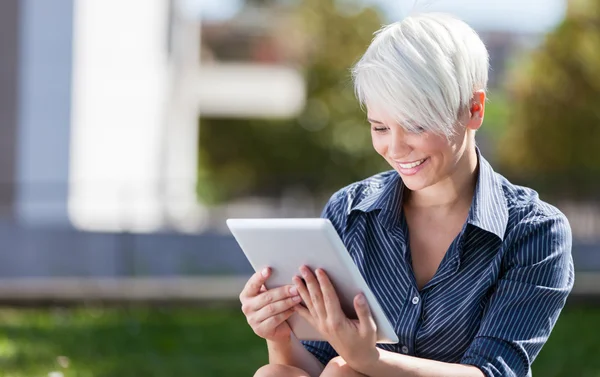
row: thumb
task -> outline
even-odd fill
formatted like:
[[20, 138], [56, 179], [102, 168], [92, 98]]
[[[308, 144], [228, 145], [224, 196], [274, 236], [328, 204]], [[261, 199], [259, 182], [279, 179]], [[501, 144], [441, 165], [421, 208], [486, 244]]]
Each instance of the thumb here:
[[254, 274], [251, 277], [246, 284], [239, 298], [250, 298], [258, 295], [263, 290], [264, 284], [271, 274], [271, 270], [268, 266], [260, 271], [258, 271]]
[[365, 296], [361, 293], [356, 296], [354, 300], [354, 304], [355, 310], [357, 314], [361, 329], [365, 330], [374, 328], [375, 324], [371, 314], [370, 308], [369, 307]]

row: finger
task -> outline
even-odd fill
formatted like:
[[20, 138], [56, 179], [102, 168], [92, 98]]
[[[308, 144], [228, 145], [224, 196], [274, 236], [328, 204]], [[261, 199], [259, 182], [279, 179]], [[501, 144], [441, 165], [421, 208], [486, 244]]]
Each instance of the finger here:
[[345, 314], [342, 311], [338, 296], [333, 285], [330, 280], [326, 273], [323, 269], [316, 269], [316, 276], [320, 286], [323, 295], [323, 299], [324, 305], [326, 311], [326, 315], [334, 319], [338, 319], [345, 318]]
[[292, 280], [297, 289], [300, 296], [304, 304], [311, 314], [315, 315], [314, 310], [310, 296], [310, 294], [306, 286], [302, 280], [302, 279], [297, 276], [293, 276]]
[[322, 293], [321, 288], [318, 281], [310, 269], [306, 266], [302, 266], [300, 270], [303, 278], [304, 278], [314, 310], [317, 316], [322, 319], [326, 319], [326, 313], [323, 301], [323, 297]]
[[291, 297], [268, 304], [256, 312], [255, 319], [259, 323], [264, 321], [273, 316], [275, 316], [290, 309], [299, 304], [301, 300], [300, 296]]
[[272, 316], [261, 322], [255, 330], [256, 333], [267, 332], [271, 331], [280, 325], [285, 321], [291, 317], [295, 312], [295, 311], [291, 309], [284, 312], [277, 314], [279, 315]]
[[256, 296], [260, 292], [261, 288], [271, 274], [271, 269], [267, 267], [260, 271], [259, 271], [252, 275], [246, 284], [240, 295], [240, 300]]
[[265, 291], [261, 293], [257, 296], [253, 298], [249, 306], [256, 311], [257, 311], [272, 303], [291, 297], [298, 296], [298, 291], [295, 285], [287, 285]]
[[302, 318], [306, 321], [312, 326], [316, 328], [314, 320], [316, 319], [313, 317], [308, 309], [300, 305], [296, 305], [293, 309]]
[[376, 326], [369, 307], [365, 296], [361, 293], [356, 296], [354, 300], [354, 304], [355, 310], [357, 314], [360, 329], [363, 334], [367, 332], [376, 330]]

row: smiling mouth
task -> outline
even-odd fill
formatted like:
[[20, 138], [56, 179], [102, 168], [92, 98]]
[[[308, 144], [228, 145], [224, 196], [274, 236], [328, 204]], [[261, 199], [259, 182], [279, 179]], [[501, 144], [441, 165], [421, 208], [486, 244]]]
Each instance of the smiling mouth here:
[[423, 159], [409, 163], [398, 163], [399, 166], [404, 169], [409, 169], [414, 168], [420, 165], [428, 159], [426, 158], [424, 159]]

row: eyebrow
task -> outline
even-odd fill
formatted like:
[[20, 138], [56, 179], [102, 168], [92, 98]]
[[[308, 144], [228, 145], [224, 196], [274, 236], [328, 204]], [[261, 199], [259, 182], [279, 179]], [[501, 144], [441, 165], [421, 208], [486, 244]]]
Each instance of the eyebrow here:
[[384, 124], [380, 121], [369, 118], [366, 119], [371, 123], [382, 124]]

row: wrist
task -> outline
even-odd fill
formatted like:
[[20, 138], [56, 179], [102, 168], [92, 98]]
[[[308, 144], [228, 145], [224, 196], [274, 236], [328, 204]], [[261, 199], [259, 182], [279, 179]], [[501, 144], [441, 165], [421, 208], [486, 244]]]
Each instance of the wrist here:
[[289, 346], [292, 342], [292, 337], [287, 336], [289, 337], [273, 339], [266, 339], [268, 347], [272, 347], [271, 346], [278, 348], [285, 347]]
[[380, 350], [374, 346], [366, 352], [361, 352], [359, 356], [354, 358], [350, 358], [350, 360], [345, 360], [350, 367], [356, 371], [368, 375], [367, 371], [368, 371], [379, 361], [380, 357]]
[[291, 347], [291, 337], [283, 337], [285, 338], [270, 339], [266, 339], [267, 345], [269, 350], [285, 350]]
[[292, 341], [291, 337], [272, 340], [267, 339], [267, 345], [269, 357], [269, 362], [276, 364], [287, 364], [292, 354]]
[[290, 342], [292, 337], [292, 332], [290, 331], [288, 332], [283, 332], [277, 333], [272, 336], [265, 336], [264, 339], [275, 344], [285, 344]]

